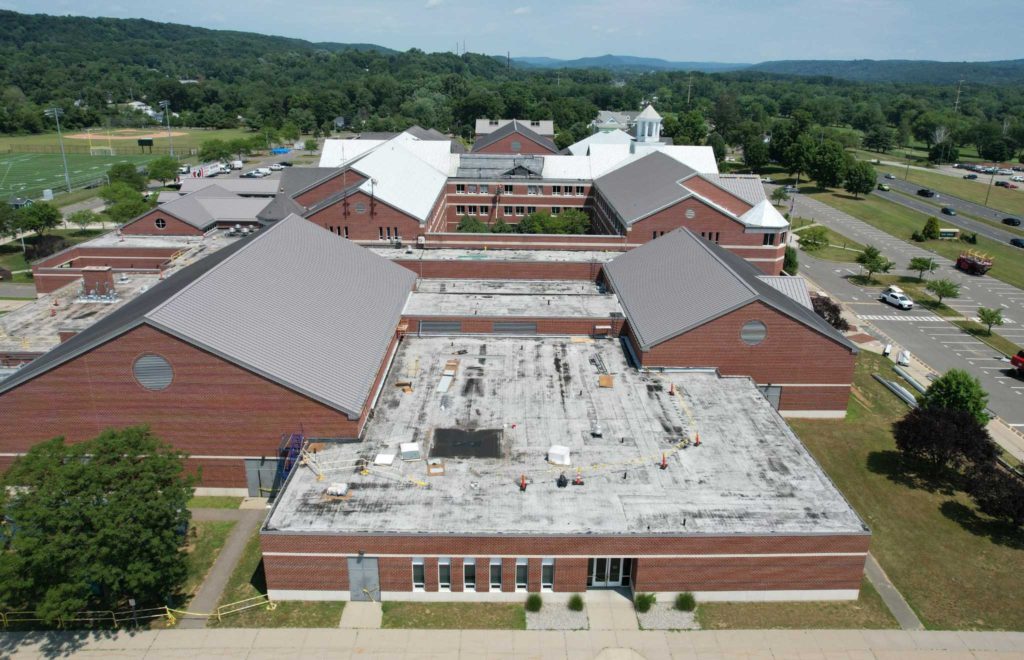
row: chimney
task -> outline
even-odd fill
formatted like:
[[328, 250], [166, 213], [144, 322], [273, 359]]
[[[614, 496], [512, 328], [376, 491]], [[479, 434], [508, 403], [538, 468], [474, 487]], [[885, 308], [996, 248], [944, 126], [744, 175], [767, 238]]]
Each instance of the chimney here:
[[114, 292], [114, 281], [112, 269], [108, 266], [86, 266], [82, 270], [84, 290], [88, 293], [94, 292], [99, 295], [106, 295]]

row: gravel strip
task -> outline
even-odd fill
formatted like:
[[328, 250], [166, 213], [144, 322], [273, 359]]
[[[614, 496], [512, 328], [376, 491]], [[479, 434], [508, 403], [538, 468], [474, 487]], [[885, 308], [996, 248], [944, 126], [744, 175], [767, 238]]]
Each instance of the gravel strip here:
[[583, 611], [577, 612], [568, 609], [565, 603], [554, 603], [544, 605], [538, 613], [526, 612], [526, 630], [581, 630], [590, 628], [586, 607]]
[[641, 629], [650, 630], [696, 630], [700, 628], [696, 620], [695, 613], [676, 610], [671, 603], [655, 603], [647, 613], [637, 613]]

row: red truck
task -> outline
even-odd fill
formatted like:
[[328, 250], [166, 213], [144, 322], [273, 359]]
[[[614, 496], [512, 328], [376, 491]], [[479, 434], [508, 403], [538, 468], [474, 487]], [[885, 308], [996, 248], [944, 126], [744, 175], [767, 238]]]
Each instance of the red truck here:
[[986, 255], [972, 251], [960, 253], [955, 266], [962, 271], [974, 275], [984, 275], [992, 267], [993, 263], [992, 259]]
[[1017, 376], [1024, 377], [1024, 350], [1021, 350], [1011, 357], [1011, 365], [1015, 371]]

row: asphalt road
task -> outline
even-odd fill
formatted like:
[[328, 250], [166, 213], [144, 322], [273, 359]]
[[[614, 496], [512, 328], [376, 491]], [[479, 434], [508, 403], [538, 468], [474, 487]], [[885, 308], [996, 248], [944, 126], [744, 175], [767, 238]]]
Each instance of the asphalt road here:
[[892, 190], [888, 192], [877, 190], [873, 193], [904, 206], [939, 218], [941, 224], [957, 226], [964, 230], [988, 237], [1001, 242], [1006, 242], [1021, 235], [962, 215], [952, 216], [941, 214], [941, 207], [948, 206], [956, 210], [958, 214], [965, 214], [1001, 223], [1002, 219], [1012, 214], [991, 209], [984, 206], [942, 193], [936, 198], [924, 198], [915, 194], [922, 186], [898, 179], [888, 180], [880, 176], [877, 181], [889, 184]]
[[[990, 395], [990, 408], [1009, 425], [1024, 429], [1024, 381], [1018, 379], [1010, 372], [1008, 362], [996, 351], [929, 311], [922, 309], [903, 311], [878, 301], [879, 289], [860, 287], [850, 282], [848, 278], [861, 272], [857, 265], [822, 261], [800, 252], [801, 272], [834, 297], [847, 305], [889, 341], [908, 350], [940, 373], [952, 368], [963, 368], [977, 377]], [[795, 215], [811, 218], [861, 243], [875, 245], [887, 257], [903, 268], [914, 255], [932, 257], [939, 266], [933, 277], [946, 277], [961, 284], [961, 298], [944, 301], [964, 316], [974, 317], [979, 306], [1003, 308], [1007, 323], [996, 332], [1015, 342], [1024, 344], [1024, 291], [989, 277], [970, 276], [957, 271], [952, 262], [892, 236], [823, 203], [798, 194], [793, 196]], [[894, 273], [916, 275], [905, 270], [894, 269]]]

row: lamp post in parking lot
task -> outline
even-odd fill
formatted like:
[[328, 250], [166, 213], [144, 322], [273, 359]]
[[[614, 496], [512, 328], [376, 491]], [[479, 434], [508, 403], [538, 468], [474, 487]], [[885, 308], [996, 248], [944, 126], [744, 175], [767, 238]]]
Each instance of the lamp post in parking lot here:
[[170, 125], [170, 109], [169, 111], [170, 104], [169, 100], [160, 100], [159, 105], [163, 111], [169, 139], [169, 153], [171, 158], [174, 158], [173, 138]]
[[48, 117], [55, 119], [63, 164], [66, 187], [69, 193], [72, 191], [65, 151], [63, 143], [59, 119], [64, 113], [62, 108], [54, 106], [46, 109], [43, 113]]

